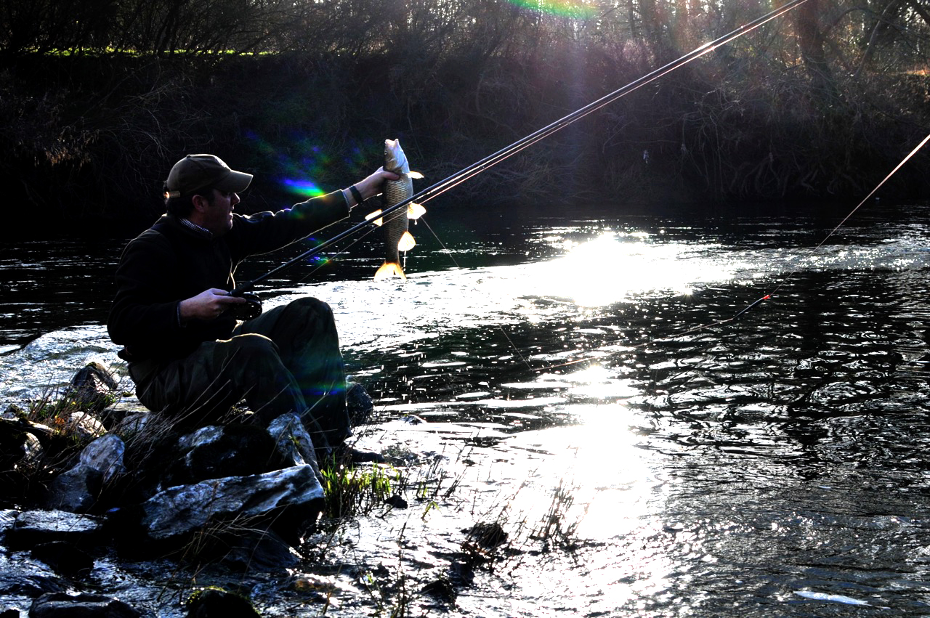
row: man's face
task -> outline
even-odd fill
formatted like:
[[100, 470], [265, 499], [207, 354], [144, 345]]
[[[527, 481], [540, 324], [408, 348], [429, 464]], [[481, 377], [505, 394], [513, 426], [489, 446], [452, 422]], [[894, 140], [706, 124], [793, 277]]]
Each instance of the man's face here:
[[213, 202], [209, 203], [203, 213], [203, 222], [202, 226], [209, 230], [216, 236], [221, 236], [230, 230], [233, 225], [233, 209], [240, 201], [238, 194], [234, 192], [222, 192], [213, 188]]

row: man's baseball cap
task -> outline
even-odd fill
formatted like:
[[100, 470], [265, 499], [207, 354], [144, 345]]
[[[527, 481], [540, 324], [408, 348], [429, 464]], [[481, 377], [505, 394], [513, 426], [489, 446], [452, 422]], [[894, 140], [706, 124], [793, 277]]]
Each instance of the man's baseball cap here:
[[193, 154], [186, 156], [175, 164], [170, 171], [166, 184], [169, 198], [175, 198], [184, 195], [190, 195], [199, 190], [210, 187], [226, 192], [242, 192], [248, 187], [254, 175], [233, 170], [217, 156], [208, 154]]

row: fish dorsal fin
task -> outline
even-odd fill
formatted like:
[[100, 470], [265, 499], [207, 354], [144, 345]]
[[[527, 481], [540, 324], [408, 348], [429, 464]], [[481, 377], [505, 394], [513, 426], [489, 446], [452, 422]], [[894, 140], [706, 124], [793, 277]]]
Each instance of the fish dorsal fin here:
[[415, 247], [416, 243], [413, 237], [409, 232], [410, 231], [405, 231], [398, 242], [398, 250], [404, 252], [411, 250]]
[[407, 213], [408, 219], [412, 219], [415, 220], [422, 216], [426, 211], [425, 207], [417, 203], [410, 203], [407, 208]]
[[[382, 213], [382, 210], [378, 209], [378, 210], [372, 212], [365, 216], [366, 221], [373, 219]], [[377, 226], [383, 226], [383, 219], [379, 217], [373, 222]]]

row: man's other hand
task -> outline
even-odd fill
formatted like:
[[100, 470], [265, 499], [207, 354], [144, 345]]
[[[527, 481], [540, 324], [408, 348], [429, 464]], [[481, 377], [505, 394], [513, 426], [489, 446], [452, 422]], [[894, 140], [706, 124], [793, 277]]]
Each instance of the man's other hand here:
[[211, 288], [193, 297], [181, 301], [179, 308], [179, 314], [182, 325], [191, 319], [212, 320], [218, 317], [233, 306], [247, 303], [246, 299], [236, 296], [230, 296], [228, 291], [216, 288]]

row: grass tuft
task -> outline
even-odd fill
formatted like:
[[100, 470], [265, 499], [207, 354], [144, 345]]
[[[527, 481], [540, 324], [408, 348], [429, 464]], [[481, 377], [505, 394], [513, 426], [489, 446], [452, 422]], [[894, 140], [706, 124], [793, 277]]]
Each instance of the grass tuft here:
[[323, 486], [326, 496], [325, 516], [336, 519], [348, 518], [361, 514], [368, 514], [392, 495], [393, 488], [401, 482], [401, 474], [394, 466], [374, 464], [369, 467], [362, 468], [338, 461], [333, 457], [320, 468], [324, 480]]

